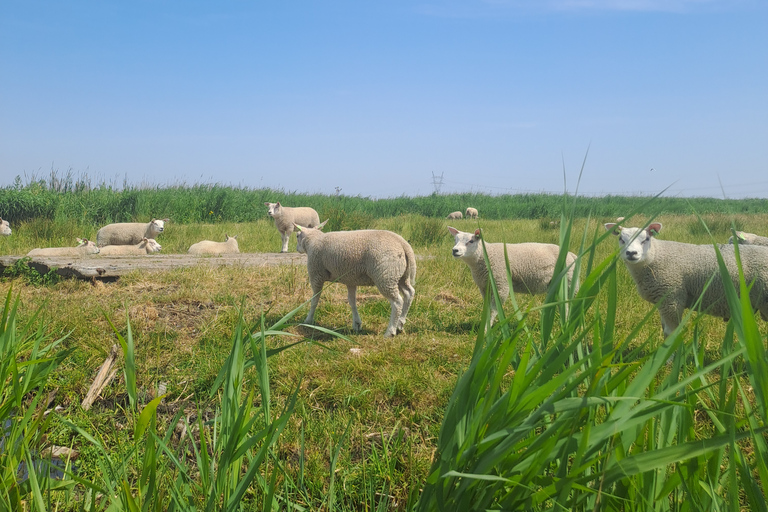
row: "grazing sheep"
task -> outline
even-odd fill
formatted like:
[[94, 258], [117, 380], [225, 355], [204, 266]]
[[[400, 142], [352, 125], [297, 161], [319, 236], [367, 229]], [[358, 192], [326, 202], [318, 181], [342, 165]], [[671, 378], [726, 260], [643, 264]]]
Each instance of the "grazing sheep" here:
[[326, 221], [317, 227], [311, 228], [297, 225], [297, 252], [307, 253], [307, 266], [309, 279], [313, 292], [309, 313], [304, 323], [312, 323], [323, 285], [327, 281], [336, 281], [346, 285], [353, 318], [353, 330], [360, 331], [362, 324], [356, 305], [356, 286], [376, 286], [383, 296], [389, 300], [391, 307], [390, 321], [384, 335], [390, 338], [403, 330], [407, 314], [415, 294], [414, 288], [416, 271], [415, 255], [410, 245], [399, 234], [383, 230], [360, 230], [323, 233], [321, 230]]
[[9, 236], [12, 234], [12, 230], [10, 227], [9, 222], [0, 218], [0, 235], [5, 236]]
[[469, 206], [466, 210], [465, 215], [467, 218], [476, 219], [478, 218], [478, 210], [474, 208], [470, 207]]
[[450, 213], [447, 217], [447, 219], [451, 220], [462, 219], [463, 217], [463, 215], [461, 211], [457, 211]]
[[275, 225], [280, 233], [282, 238], [282, 246], [281, 253], [288, 253], [288, 245], [291, 234], [294, 230], [294, 225], [298, 225], [308, 227], [317, 227], [320, 223], [318, 214], [312, 207], [286, 207], [281, 205], [280, 202], [274, 203], [267, 202], [263, 203], [268, 207], [268, 215], [274, 219]]
[[205, 255], [210, 255], [233, 254], [240, 252], [238, 247], [237, 236], [230, 237], [229, 235], [225, 235], [225, 242], [217, 242], [205, 240], [194, 244], [189, 248], [188, 254]]
[[[742, 245], [747, 245], [768, 246], [768, 237], [760, 236], [755, 234], [738, 231], [736, 233], [738, 239], [738, 243]], [[733, 237], [730, 237], [728, 241], [729, 245], [734, 243]]]
[[153, 239], [151, 238], [144, 238], [142, 241], [135, 245], [109, 245], [101, 248], [100, 254], [103, 256], [123, 256], [146, 255], [161, 252], [162, 246]]
[[100, 250], [95, 243], [86, 239], [77, 238], [78, 245], [73, 247], [36, 248], [28, 252], [26, 256], [31, 257], [81, 257], [99, 253]]
[[169, 221], [169, 219], [153, 219], [148, 223], [117, 223], [109, 224], [101, 228], [97, 233], [97, 246], [102, 247], [109, 245], [136, 245], [146, 238], [151, 238], [153, 239], [164, 231], [164, 223]]
[[[513, 289], [515, 293], [538, 294], [546, 293], [552, 280], [560, 249], [557, 244], [532, 243], [484, 243], [500, 300], [505, 301], [509, 294], [509, 283], [507, 279], [507, 270], [504, 253], [506, 247], [509, 263], [509, 272], [512, 278]], [[488, 284], [488, 270], [484, 261], [480, 229], [476, 230], [474, 234], [460, 231], [449, 226], [448, 230], [454, 236], [455, 244], [452, 250], [454, 258], [460, 258], [468, 265], [473, 279], [484, 300]], [[568, 284], [572, 281], [576, 255], [569, 252], [566, 258]], [[498, 305], [491, 299], [490, 304], [490, 322], [493, 323], [497, 315]], [[578, 282], [574, 287], [578, 290]]]
[[616, 218], [616, 222], [619, 223], [625, 220], [625, 217], [624, 216], [620, 216]]
[[[685, 309], [692, 309], [701, 296], [701, 312], [726, 319], [731, 316], [725, 295], [723, 283], [713, 245], [697, 245], [656, 239], [655, 235], [662, 229], [662, 223], [652, 223], [646, 228], [623, 228], [614, 223], [607, 223], [604, 228], [618, 236], [620, 253], [641, 297], [645, 300], [657, 306], [660, 314], [664, 335], [668, 336], [679, 326]], [[739, 250], [746, 282], [751, 284], [750, 299], [753, 307], [760, 311], [762, 317], [768, 321], [768, 251], [761, 247], [741, 246]], [[737, 292], [739, 290], [738, 273], [735, 257], [735, 248], [731, 245], [718, 245]]]

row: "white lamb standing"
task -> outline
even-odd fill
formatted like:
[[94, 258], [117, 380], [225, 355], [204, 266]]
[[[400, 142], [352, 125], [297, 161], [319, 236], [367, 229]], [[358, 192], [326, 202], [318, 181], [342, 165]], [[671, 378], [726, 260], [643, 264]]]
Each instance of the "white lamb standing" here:
[[[560, 250], [559, 246], [555, 244], [529, 242], [525, 243], [484, 243], [500, 300], [504, 302], [509, 294], [509, 285], [504, 250], [506, 245], [510, 273], [514, 292], [535, 295], [546, 293], [553, 278], [554, 271]], [[488, 286], [488, 270], [484, 260], [480, 229], [472, 233], [463, 232], [449, 226], [448, 230], [454, 236], [455, 244], [452, 250], [453, 258], [461, 259], [469, 267], [473, 279], [484, 300]], [[570, 286], [575, 266], [576, 255], [570, 252], [566, 256], [567, 280]], [[490, 300], [490, 323], [494, 323], [499, 305]], [[573, 289], [578, 291], [578, 282]]]
[[274, 219], [275, 225], [280, 233], [282, 238], [282, 246], [281, 253], [287, 253], [289, 240], [295, 225], [310, 227], [317, 227], [320, 223], [318, 214], [312, 207], [286, 207], [281, 205], [280, 202], [274, 203], [266, 202], [264, 203], [268, 208], [268, 215]]
[[155, 239], [149, 238], [144, 238], [142, 241], [135, 245], [108, 245], [101, 248], [100, 255], [105, 256], [137, 256], [153, 254], [161, 251], [162, 247]]
[[203, 255], [210, 255], [233, 254], [240, 252], [237, 240], [237, 236], [230, 237], [229, 235], [225, 235], [225, 242], [218, 242], [206, 240], [192, 244], [188, 250], [188, 254]]
[[398, 234], [383, 230], [360, 230], [323, 233], [321, 229], [327, 221], [317, 227], [311, 228], [297, 225], [297, 251], [307, 254], [308, 277], [313, 291], [309, 313], [305, 320], [308, 325], [312, 323], [323, 285], [327, 281], [339, 282], [346, 285], [353, 319], [353, 330], [360, 331], [362, 324], [356, 305], [356, 286], [375, 286], [391, 304], [390, 322], [383, 336], [390, 337], [402, 332], [415, 292], [416, 261], [411, 245]]
[[451, 220], [462, 219], [463, 217], [463, 215], [461, 211], [455, 211], [449, 214], [448, 213], [447, 219]]
[[31, 257], [82, 257], [99, 253], [100, 250], [95, 243], [87, 239], [77, 238], [78, 245], [73, 247], [36, 248], [28, 252], [26, 256]]
[[[760, 236], [755, 234], [738, 231], [736, 233], [739, 245], [749, 245], [764, 246], [768, 246], [768, 237]], [[729, 245], [734, 243], [734, 237], [730, 237], [728, 241]]]
[[11, 229], [8, 221], [1, 218], [0, 219], [0, 235], [5, 236], [10, 236], [12, 233], [12, 229]]
[[144, 239], [155, 238], [164, 231], [164, 224], [170, 219], [153, 219], [148, 223], [117, 223], [109, 224], [101, 228], [97, 233], [97, 246], [102, 247], [109, 245], [135, 245], [139, 243]]
[[465, 215], [467, 218], [476, 219], [478, 218], [478, 210], [474, 208], [470, 207], [469, 206], [466, 210]]
[[[725, 295], [723, 283], [713, 245], [697, 245], [656, 239], [655, 235], [662, 229], [662, 223], [652, 223], [646, 228], [623, 228], [614, 223], [607, 223], [604, 227], [618, 236], [620, 253], [642, 299], [658, 306], [664, 335], [668, 336], [680, 325], [685, 309], [691, 309], [701, 297], [701, 312], [725, 319], [730, 318], [730, 312]], [[752, 284], [750, 299], [753, 307], [760, 312], [763, 319], [768, 320], [768, 251], [761, 247], [739, 246], [745, 281]], [[739, 290], [738, 273], [735, 257], [735, 248], [731, 245], [718, 245], [737, 292]]]

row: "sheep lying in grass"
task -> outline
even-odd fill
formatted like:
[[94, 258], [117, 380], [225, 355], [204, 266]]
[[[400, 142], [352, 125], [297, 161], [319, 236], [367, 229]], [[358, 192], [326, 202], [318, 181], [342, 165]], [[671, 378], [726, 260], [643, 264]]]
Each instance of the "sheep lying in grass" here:
[[35, 248], [27, 253], [27, 257], [82, 257], [99, 253], [100, 250], [95, 243], [87, 239], [77, 238], [78, 245], [74, 247]]
[[[500, 300], [505, 301], [509, 294], [509, 285], [504, 250], [506, 246], [509, 263], [509, 272], [512, 278], [513, 289], [515, 293], [538, 294], [546, 293], [552, 280], [560, 249], [559, 245], [543, 243], [484, 243]], [[454, 236], [455, 244], [452, 250], [453, 258], [461, 259], [470, 269], [472, 277], [484, 300], [488, 285], [488, 269], [485, 263], [481, 238], [481, 233], [479, 229], [472, 233], [463, 232], [449, 226], [448, 230]], [[572, 280], [576, 255], [570, 252], [566, 256], [567, 278], [569, 285]], [[498, 305], [491, 299], [490, 304], [490, 322], [493, 323], [497, 315]], [[574, 287], [578, 290], [578, 282]]]
[[282, 246], [281, 253], [288, 253], [288, 245], [291, 234], [294, 230], [294, 226], [297, 225], [308, 227], [317, 227], [320, 223], [318, 214], [312, 207], [286, 207], [281, 205], [280, 202], [274, 203], [267, 202], [263, 203], [268, 207], [268, 215], [274, 219], [275, 225], [280, 233], [282, 238]]
[[446, 217], [446, 218], [450, 220], [455, 220], [464, 218], [461, 211], [455, 211], [451, 213]]
[[323, 285], [327, 281], [341, 282], [347, 286], [349, 303], [352, 311], [354, 331], [360, 331], [362, 324], [356, 305], [356, 286], [375, 286], [391, 304], [390, 322], [383, 336], [392, 337], [403, 330], [407, 314], [415, 294], [416, 260], [411, 246], [399, 234], [383, 230], [360, 230], [323, 233], [321, 230], [326, 221], [314, 229], [297, 225], [297, 250], [307, 254], [308, 277], [314, 294], [311, 300], [310, 311], [304, 323], [312, 323]]
[[9, 236], [12, 234], [12, 230], [10, 227], [9, 222], [0, 218], [0, 235], [5, 236]]
[[[738, 231], [736, 233], [738, 239], [738, 243], [742, 245], [747, 245], [768, 246], [768, 237], [760, 236], [755, 234]], [[734, 237], [730, 237], [728, 241], [729, 245], [734, 243]]]
[[217, 242], [206, 240], [193, 244], [188, 251], [189, 254], [202, 255], [210, 255], [233, 254], [240, 252], [238, 247], [237, 236], [230, 237], [229, 235], [225, 235], [225, 242]]
[[467, 218], [476, 219], [478, 218], [478, 210], [474, 208], [470, 207], [469, 206], [466, 210], [465, 215]]
[[153, 239], [164, 231], [164, 223], [169, 221], [169, 219], [153, 219], [148, 223], [117, 223], [109, 224], [101, 228], [97, 233], [97, 246], [102, 247], [109, 245], [135, 245], [139, 243], [144, 239]]
[[101, 248], [100, 255], [105, 256], [135, 256], [153, 254], [161, 251], [162, 246], [153, 239], [151, 238], [144, 238], [142, 241], [135, 245], [109, 245]]
[[[659, 308], [664, 335], [668, 336], [679, 326], [685, 310], [694, 307], [701, 296], [701, 312], [725, 319], [731, 318], [725, 294], [723, 283], [713, 245], [697, 245], [656, 239], [655, 235], [662, 229], [662, 223], [652, 223], [646, 228], [623, 228], [614, 223], [607, 223], [604, 227], [618, 236], [620, 253], [641, 297]], [[746, 282], [751, 284], [750, 299], [753, 307], [760, 312], [762, 317], [768, 321], [768, 250], [761, 247], [740, 246], [739, 250]], [[718, 245], [737, 292], [739, 290], [738, 277], [734, 245]]]

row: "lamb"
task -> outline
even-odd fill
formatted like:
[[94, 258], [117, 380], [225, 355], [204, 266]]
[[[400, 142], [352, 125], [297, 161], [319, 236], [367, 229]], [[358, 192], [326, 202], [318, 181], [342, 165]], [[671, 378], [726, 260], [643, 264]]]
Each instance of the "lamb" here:
[[12, 230], [10, 227], [9, 222], [0, 218], [0, 235], [5, 236], [9, 236], [12, 234]]
[[237, 236], [231, 237], [229, 235], [225, 235], [225, 242], [217, 242], [206, 240], [193, 244], [188, 251], [189, 254], [204, 255], [210, 255], [233, 254], [240, 252], [238, 247]]
[[478, 210], [474, 208], [470, 207], [469, 206], [466, 210], [465, 215], [467, 218], [476, 219], [478, 218]]
[[451, 220], [462, 219], [463, 217], [462, 212], [460, 211], [454, 211], [447, 216], [447, 219]]
[[26, 256], [31, 257], [82, 257], [99, 253], [100, 250], [95, 243], [87, 239], [77, 238], [78, 245], [73, 247], [36, 248], [28, 252]]
[[[509, 263], [509, 272], [512, 278], [513, 289], [515, 293], [524, 293], [533, 295], [546, 293], [552, 280], [560, 249], [558, 245], [553, 244], [529, 242], [531, 243], [484, 243], [500, 300], [504, 302], [509, 294], [509, 285], [504, 250], [506, 246]], [[449, 226], [448, 230], [454, 236], [455, 244], [452, 250], [454, 258], [463, 260], [470, 269], [472, 277], [484, 300], [487, 291], [489, 273], [484, 260], [481, 238], [481, 233], [478, 228], [474, 233], [463, 232]], [[577, 256], [569, 251], [566, 258], [568, 284], [572, 281]], [[491, 299], [490, 306], [490, 324], [494, 322], [499, 306]], [[578, 282], [574, 285], [574, 290], [578, 290]]]
[[281, 253], [287, 253], [289, 240], [295, 225], [300, 225], [306, 227], [316, 227], [320, 224], [319, 215], [312, 207], [286, 207], [281, 205], [280, 202], [275, 203], [265, 202], [264, 205], [268, 207], [268, 215], [274, 219], [275, 225], [280, 233], [282, 238], [282, 246]]
[[410, 245], [399, 234], [383, 230], [360, 230], [323, 233], [321, 230], [326, 221], [313, 228], [297, 225], [297, 251], [307, 254], [308, 277], [313, 291], [309, 313], [305, 320], [308, 324], [312, 323], [323, 285], [327, 281], [337, 281], [346, 285], [353, 319], [353, 328], [356, 332], [361, 329], [362, 324], [356, 305], [356, 286], [376, 286], [383, 296], [389, 300], [391, 307], [390, 322], [383, 336], [390, 337], [402, 332], [415, 292], [416, 261], [414, 253]]
[[[739, 245], [745, 245], [768, 246], [768, 237], [760, 236], [755, 234], [738, 231], [736, 233]], [[734, 237], [730, 237], [728, 241], [729, 245], [734, 243]]]
[[103, 256], [134, 256], [146, 255], [156, 253], [161, 251], [162, 247], [155, 239], [149, 238], [144, 238], [142, 241], [135, 245], [109, 245], [101, 248], [100, 253]]
[[164, 223], [169, 221], [169, 219], [153, 219], [148, 223], [117, 223], [109, 224], [101, 228], [97, 233], [97, 246], [102, 247], [109, 245], [136, 245], [146, 238], [152, 238], [153, 239], [164, 231]]
[[[725, 319], [730, 318], [730, 311], [725, 295], [723, 283], [713, 245], [697, 245], [656, 239], [655, 235], [662, 229], [662, 223], [652, 223], [646, 228], [623, 228], [614, 223], [609, 223], [604, 226], [619, 238], [620, 253], [641, 297], [645, 300], [656, 305], [659, 311], [664, 335], [669, 336], [681, 323], [684, 310], [694, 307], [701, 296], [701, 312]], [[764, 319], [768, 321], [768, 251], [760, 247], [740, 246], [739, 250], [746, 282], [751, 283], [750, 298], [753, 307], [759, 311]], [[739, 290], [738, 271], [735, 258], [735, 248], [731, 245], [718, 245], [737, 292]]]

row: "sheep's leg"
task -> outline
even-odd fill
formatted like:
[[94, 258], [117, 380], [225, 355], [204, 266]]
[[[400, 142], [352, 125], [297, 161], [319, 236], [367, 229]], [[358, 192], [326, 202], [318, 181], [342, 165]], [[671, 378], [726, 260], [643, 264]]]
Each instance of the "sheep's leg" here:
[[677, 308], [667, 306], [659, 309], [664, 336], [669, 337], [680, 324], [682, 320], [682, 310], [678, 311]]
[[309, 312], [304, 322], [304, 323], [308, 324], [312, 324], [313, 322], [315, 311], [319, 301], [322, 290], [322, 282], [318, 285], [313, 283], [312, 286], [313, 292], [313, 296], [311, 299]]
[[355, 332], [359, 332], [361, 330], [362, 324], [358, 311], [356, 304], [356, 286], [352, 285], [348, 285], [348, 300], [350, 307], [352, 311], [353, 329]]
[[287, 253], [288, 251], [288, 246], [291, 233], [291, 231], [286, 231], [288, 232], [281, 232], [282, 242], [282, 248], [281, 253]]
[[406, 321], [406, 317], [415, 295], [415, 290], [407, 281], [400, 287], [400, 291], [403, 297], [402, 307], [397, 324], [396, 332], [402, 332]]

